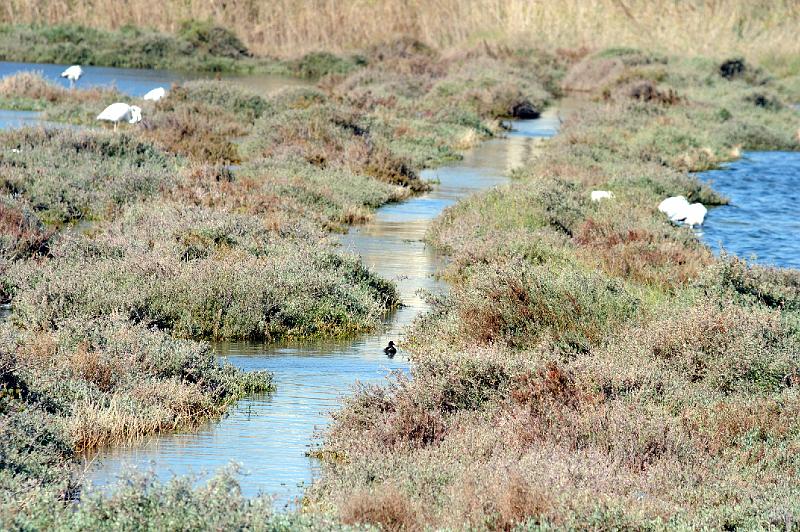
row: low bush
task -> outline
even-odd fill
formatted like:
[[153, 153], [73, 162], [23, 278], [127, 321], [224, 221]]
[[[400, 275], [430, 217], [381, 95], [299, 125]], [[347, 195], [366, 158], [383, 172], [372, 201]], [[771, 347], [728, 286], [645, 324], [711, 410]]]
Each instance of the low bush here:
[[126, 134], [119, 134], [58, 130], [29, 129], [2, 133], [4, 143], [19, 146], [18, 152], [4, 155], [0, 161], [4, 170], [0, 184], [4, 193], [20, 198], [44, 223], [57, 225], [82, 220], [101, 219], [127, 205], [157, 195], [162, 187], [168, 184], [177, 166], [175, 159], [148, 143]]
[[156, 205], [149, 208], [132, 210], [117, 224], [91, 238], [79, 235], [64, 235], [51, 250], [51, 260], [17, 265], [9, 274], [16, 287], [13, 319], [29, 327], [48, 330], [67, 318], [90, 319], [117, 312], [138, 323], [157, 325], [183, 337], [276, 339], [287, 336], [347, 335], [376, 326], [386, 311], [398, 303], [393, 286], [370, 273], [353, 257], [336, 254], [329, 246], [270, 236], [259, 219], [245, 216], [232, 217], [209, 210]]

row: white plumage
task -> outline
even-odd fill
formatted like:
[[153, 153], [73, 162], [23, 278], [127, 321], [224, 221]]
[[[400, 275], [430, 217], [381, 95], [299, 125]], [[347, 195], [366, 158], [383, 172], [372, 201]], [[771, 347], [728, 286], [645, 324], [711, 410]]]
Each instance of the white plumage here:
[[681, 215], [681, 219], [678, 221], [682, 221], [688, 226], [692, 227], [696, 225], [702, 225], [707, 211], [706, 207], [699, 203], [693, 203], [687, 207]]
[[83, 71], [80, 65], [72, 65], [65, 70], [61, 73], [61, 77], [68, 79], [70, 82], [70, 86], [73, 87], [83, 74]]
[[166, 96], [166, 91], [162, 86], [157, 88], [153, 89], [145, 94], [143, 98], [145, 100], [154, 101], [158, 101]]
[[613, 199], [613, 193], [609, 191], [596, 190], [591, 192], [591, 201], [598, 202], [604, 199]]
[[677, 221], [685, 210], [689, 207], [689, 203], [684, 196], [674, 196], [666, 199], [661, 202], [658, 207], [658, 210], [664, 213], [673, 221]]
[[110, 105], [97, 116], [97, 120], [110, 121], [114, 123], [114, 129], [117, 130], [117, 124], [124, 120], [132, 124], [139, 122], [142, 120], [141, 108], [137, 106], [132, 106], [126, 103], [118, 102]]
[[664, 200], [659, 204], [658, 209], [669, 217], [672, 222], [683, 222], [690, 227], [703, 224], [707, 209], [700, 203], [689, 204], [687, 200], [684, 196], [674, 196]]

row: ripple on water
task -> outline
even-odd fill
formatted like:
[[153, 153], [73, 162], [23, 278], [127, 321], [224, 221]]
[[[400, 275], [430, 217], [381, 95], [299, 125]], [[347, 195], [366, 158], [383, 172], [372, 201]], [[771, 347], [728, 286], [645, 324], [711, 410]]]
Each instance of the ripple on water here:
[[173, 474], [212, 473], [232, 462], [240, 464], [244, 475], [241, 481], [242, 491], [249, 496], [262, 492], [275, 496], [278, 505], [285, 505], [302, 494], [302, 486], [312, 482], [318, 472], [318, 463], [304, 454], [317, 442], [314, 435], [329, 422], [328, 413], [341, 405], [342, 397], [350, 392], [356, 382], [381, 383], [390, 371], [408, 371], [408, 360], [402, 351], [391, 360], [381, 350], [390, 339], [397, 341], [406, 326], [428, 307], [419, 291], [440, 292], [447, 289], [434, 275], [442, 267], [442, 258], [423, 242], [427, 228], [443, 209], [469, 194], [504, 183], [509, 170], [524, 163], [537, 149], [539, 136], [551, 136], [558, 122], [553, 113], [539, 120], [514, 124], [519, 131], [505, 139], [490, 140], [465, 153], [463, 160], [454, 165], [424, 172], [426, 178], [436, 178], [439, 182], [430, 193], [378, 209], [373, 219], [366, 225], [354, 228], [340, 239], [343, 248], [360, 255], [363, 262], [383, 277], [396, 281], [404, 306], [388, 318], [384, 330], [347, 341], [276, 345], [245, 343], [218, 344], [217, 351], [233, 364], [246, 370], [269, 370], [275, 373], [277, 391], [269, 396], [248, 397], [238, 403], [227, 417], [191, 433], [164, 435], [130, 448], [111, 448], [95, 456], [86, 476], [98, 488], [109, 485], [120, 473], [130, 469], [153, 470], [160, 478], [168, 478]]
[[711, 208], [702, 229], [703, 240], [717, 252], [723, 249], [742, 258], [749, 259], [755, 256], [759, 263], [781, 267], [800, 268], [800, 152], [747, 152], [743, 158], [720, 169], [699, 174], [700, 179], [711, 182], [714, 189], [731, 199], [730, 205]]

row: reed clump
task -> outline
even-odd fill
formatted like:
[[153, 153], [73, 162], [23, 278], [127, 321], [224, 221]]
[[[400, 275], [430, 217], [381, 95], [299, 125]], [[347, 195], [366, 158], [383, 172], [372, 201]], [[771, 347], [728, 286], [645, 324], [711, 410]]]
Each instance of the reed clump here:
[[[513, 0], [499, 3], [486, 0], [426, 2], [417, 0], [400, 4], [386, 0], [376, 1], [360, 0], [344, 4], [321, 1], [303, 2], [288, 0], [256, 5], [248, 2], [229, 2], [222, 5], [171, 0], [162, 4], [156, 17], [147, 2], [132, 2], [122, 11], [111, 2], [90, 2], [86, 0], [62, 4], [39, 0], [34, 1], [10, 0], [0, 12], [0, 19], [10, 23], [74, 23], [119, 31], [135, 32], [126, 25], [151, 26], [182, 36], [182, 42], [193, 45], [184, 20], [209, 20], [224, 27], [232, 27], [249, 49], [258, 54], [292, 55], [309, 51], [338, 51], [360, 49], [383, 42], [388, 38], [408, 35], [439, 48], [461, 47], [483, 41], [542, 46], [552, 49], [585, 46], [600, 48], [613, 46], [638, 47], [660, 46], [674, 53], [716, 55], [740, 54], [755, 59], [787, 58], [798, 51], [793, 39], [800, 15], [797, 6], [790, 2], [727, 0], [716, 2], [691, 1], [665, 4], [636, 0], [593, 0], [589, 2], [574, 0], [556, 2]], [[140, 31], [137, 39], [152, 39], [153, 32]], [[168, 47], [164, 43], [159, 47], [133, 46], [135, 50]], [[26, 43], [39, 43], [30, 37]]]

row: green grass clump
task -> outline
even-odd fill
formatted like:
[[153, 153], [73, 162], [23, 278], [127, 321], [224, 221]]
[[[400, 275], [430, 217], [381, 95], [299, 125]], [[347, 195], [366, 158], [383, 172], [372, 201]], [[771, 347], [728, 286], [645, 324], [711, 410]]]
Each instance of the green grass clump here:
[[3, 193], [13, 195], [46, 223], [56, 225], [82, 220], [102, 218], [128, 204], [153, 197], [168, 183], [177, 166], [176, 159], [157, 149], [151, 144], [125, 134], [93, 133], [68, 130], [21, 130], [2, 133], [4, 145], [19, 146], [19, 153], [5, 153], [0, 159], [0, 163], [4, 168], [1, 182]]
[[210, 210], [158, 204], [132, 210], [104, 232], [93, 236], [65, 235], [50, 250], [50, 260], [20, 264], [9, 273], [14, 290], [14, 321], [34, 329], [51, 329], [66, 319], [90, 320], [116, 312], [137, 323], [156, 325], [180, 337], [276, 339], [283, 337], [342, 336], [376, 327], [384, 313], [398, 302], [393, 287], [370, 273], [353, 257], [336, 254], [330, 247], [297, 239], [274, 237], [257, 217], [227, 215]]
[[367, 64], [366, 59], [360, 56], [341, 57], [331, 53], [325, 52], [312, 52], [304, 55], [297, 59], [286, 62], [286, 69], [295, 75], [303, 78], [318, 79], [327, 75], [340, 75], [347, 74]]
[[228, 30], [205, 22], [190, 21], [183, 24], [176, 35], [128, 26], [115, 30], [103, 30], [68, 24], [49, 26], [23, 25], [0, 25], [0, 59], [10, 61], [68, 64], [83, 64], [127, 68], [145, 68], [214, 71], [228, 71], [241, 70], [243, 60], [251, 55], [238, 38]]
[[299, 530], [368, 530], [368, 527], [345, 527], [332, 516], [321, 514], [316, 515], [292, 512], [276, 512], [267, 495], [249, 499], [240, 492], [236, 471], [223, 471], [202, 486], [195, 486], [190, 478], [176, 478], [167, 482], [161, 482], [148, 475], [132, 475], [121, 480], [109, 496], [97, 491], [82, 495], [81, 503], [76, 505], [63, 504], [55, 505], [45, 496], [34, 493], [24, 511], [16, 513], [5, 512], [0, 518], [3, 528], [16, 529], [71, 531], [76, 530], [117, 530], [145, 524], [155, 530], [167, 529], [213, 531], [223, 529], [272, 530], [280, 531]]
[[467, 348], [473, 345], [487, 344], [517, 349], [535, 346], [545, 338], [571, 350], [586, 351], [598, 344], [612, 331], [622, 323], [632, 318], [639, 309], [637, 298], [628, 292], [622, 284], [597, 274], [566, 269], [561, 264], [553, 268], [548, 265], [531, 267], [526, 261], [513, 261], [508, 264], [474, 268], [465, 283], [457, 285], [447, 299], [432, 310], [428, 320], [424, 320], [417, 324], [414, 337], [416, 343], [454, 348]]
[[321, 168], [301, 159], [290, 157], [286, 159], [269, 159], [245, 164], [239, 168], [231, 185], [230, 203], [232, 207], [273, 219], [277, 223], [285, 223], [299, 215], [305, 220], [317, 222], [322, 228], [341, 232], [351, 225], [369, 220], [374, 209], [389, 202], [401, 200], [409, 196], [409, 191], [404, 187], [383, 182], [345, 168]]

